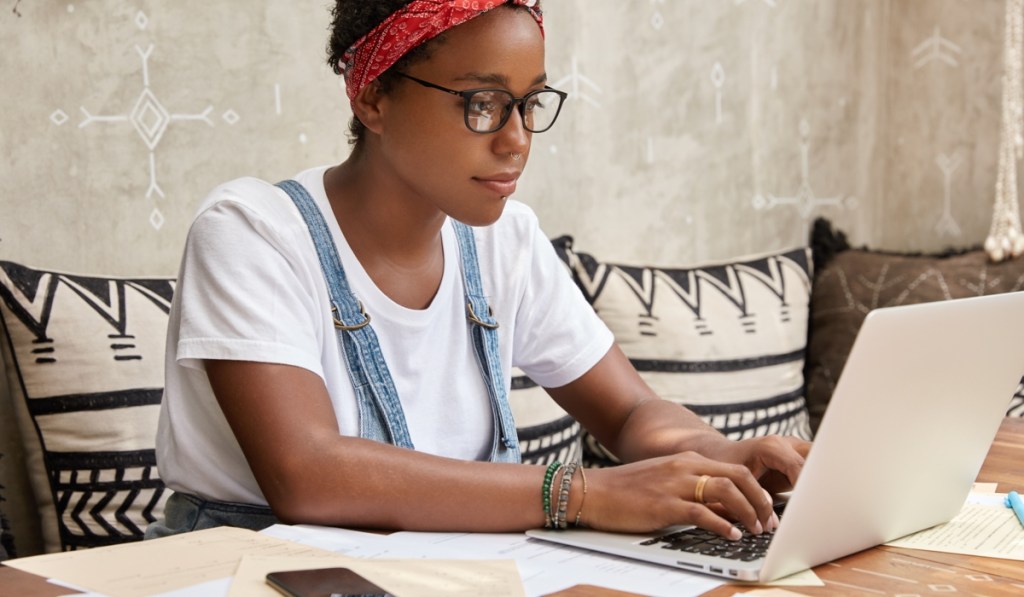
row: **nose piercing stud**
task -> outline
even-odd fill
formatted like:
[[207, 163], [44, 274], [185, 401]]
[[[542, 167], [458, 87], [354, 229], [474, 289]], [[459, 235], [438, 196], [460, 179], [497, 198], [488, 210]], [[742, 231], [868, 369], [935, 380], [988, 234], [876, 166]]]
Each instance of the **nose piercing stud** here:
[[511, 158], [516, 161], [520, 160], [522, 156], [522, 154], [520, 153], [516, 153], [512, 152], [514, 153], [510, 153]]

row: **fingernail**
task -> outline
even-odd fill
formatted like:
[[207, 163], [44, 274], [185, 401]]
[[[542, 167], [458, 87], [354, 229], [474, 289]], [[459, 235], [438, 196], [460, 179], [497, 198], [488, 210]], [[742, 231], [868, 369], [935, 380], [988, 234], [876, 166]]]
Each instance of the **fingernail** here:
[[764, 529], [761, 522], [757, 521], [752, 531], [753, 534], [760, 534], [762, 533]]
[[739, 541], [742, 537], [742, 533], [737, 527], [732, 527], [729, 533], [728, 538], [734, 541]]

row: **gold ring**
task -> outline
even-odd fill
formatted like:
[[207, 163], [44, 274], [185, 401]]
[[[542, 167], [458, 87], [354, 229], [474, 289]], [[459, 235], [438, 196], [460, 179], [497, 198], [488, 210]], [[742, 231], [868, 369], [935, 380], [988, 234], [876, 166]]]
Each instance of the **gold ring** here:
[[705, 504], [704, 495], [704, 490], [706, 485], [708, 481], [711, 477], [708, 475], [702, 475], [698, 480], [695, 487], [694, 494], [694, 501], [701, 504]]

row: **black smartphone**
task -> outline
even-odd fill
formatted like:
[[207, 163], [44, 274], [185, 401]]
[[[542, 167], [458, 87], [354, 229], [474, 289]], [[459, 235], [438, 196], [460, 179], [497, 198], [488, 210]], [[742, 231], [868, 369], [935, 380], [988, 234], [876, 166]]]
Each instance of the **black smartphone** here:
[[342, 567], [331, 567], [329, 568], [272, 572], [266, 575], [266, 582], [280, 592], [290, 597], [395, 597], [384, 589], [350, 569]]

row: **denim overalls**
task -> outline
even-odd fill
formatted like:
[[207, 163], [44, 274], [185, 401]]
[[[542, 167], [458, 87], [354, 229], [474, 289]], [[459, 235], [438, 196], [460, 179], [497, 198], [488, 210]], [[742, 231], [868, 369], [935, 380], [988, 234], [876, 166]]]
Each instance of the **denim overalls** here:
[[[398, 395], [368, 315], [351, 291], [327, 224], [313, 199], [302, 185], [291, 179], [277, 184], [294, 202], [309, 228], [328, 287], [336, 332], [353, 386], [357, 403], [360, 437], [414, 449]], [[487, 387], [494, 419], [494, 432], [490, 460], [496, 462], [517, 462], [521, 460], [515, 425], [509, 404], [500, 363], [497, 324], [483, 294], [473, 232], [467, 225], [452, 220], [459, 245], [468, 324], [479, 365]], [[146, 529], [146, 539], [217, 526], [233, 526], [259, 530], [279, 522], [268, 507], [206, 500], [192, 495], [174, 492], [166, 502], [163, 521], [154, 522]]]

